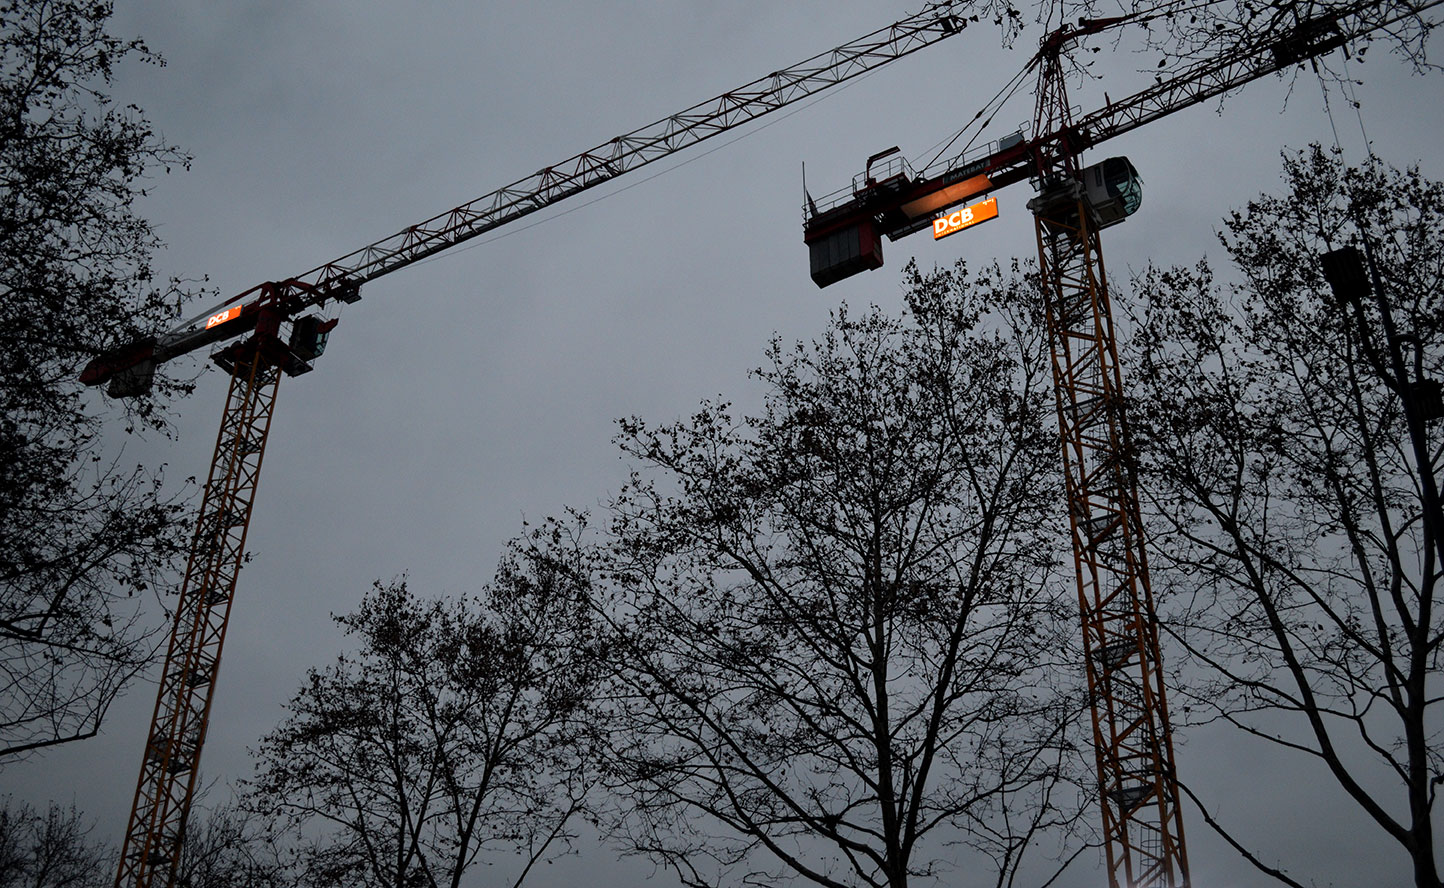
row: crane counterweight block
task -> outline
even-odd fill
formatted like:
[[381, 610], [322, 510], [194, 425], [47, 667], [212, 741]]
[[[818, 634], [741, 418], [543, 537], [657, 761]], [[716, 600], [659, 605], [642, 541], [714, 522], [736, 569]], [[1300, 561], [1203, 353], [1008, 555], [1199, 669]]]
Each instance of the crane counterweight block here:
[[[101, 354], [91, 359], [81, 373], [80, 381], [88, 387], [108, 382], [112, 383], [112, 397], [123, 397], [113, 390], [126, 388], [126, 384], [116, 382], [128, 374], [153, 375], [155, 360], [156, 337], [147, 337], [122, 348]], [[148, 372], [137, 368], [148, 367]]]
[[882, 242], [875, 222], [868, 218], [862, 218], [846, 226], [836, 229], [809, 243], [811, 276], [820, 288], [865, 271], [878, 269], [883, 265]]

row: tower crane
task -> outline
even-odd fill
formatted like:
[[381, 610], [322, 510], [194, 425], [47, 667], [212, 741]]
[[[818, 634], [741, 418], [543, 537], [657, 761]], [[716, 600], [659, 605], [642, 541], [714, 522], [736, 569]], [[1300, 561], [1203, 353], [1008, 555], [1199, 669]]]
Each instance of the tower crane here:
[[[1052, 33], [1036, 59], [1041, 77], [1034, 139], [1007, 139], [981, 157], [955, 157], [936, 172], [916, 176], [905, 167], [879, 181], [869, 175], [850, 195], [810, 214], [804, 238], [812, 250], [813, 278], [821, 287], [882, 263], [880, 234], [894, 239], [929, 226], [936, 213], [1030, 176], [1044, 186], [1033, 205], [1048, 288], [1070, 507], [1084, 616], [1110, 873], [1113, 885], [1185, 884], [1187, 871], [1173, 780], [1172, 756], [1132, 478], [1097, 230], [1137, 208], [1132, 167], [1106, 160], [1093, 184], [1080, 183], [1076, 154], [1115, 135], [1332, 49], [1385, 24], [1366, 22], [1371, 3], [1357, 2], [1329, 17], [1300, 22], [1295, 28], [1075, 121], [1069, 119], [1058, 58], [1068, 43], [1123, 20], [1096, 20]], [[115, 885], [169, 885], [174, 881], [213, 699], [219, 665], [280, 379], [311, 371], [337, 321], [324, 316], [328, 304], [358, 302], [362, 285], [961, 32], [967, 23], [956, 0], [937, 0], [915, 15], [624, 135], [302, 274], [256, 286], [175, 328], [93, 359], [80, 379], [121, 398], [148, 391], [158, 365], [217, 344], [212, 358], [231, 379], [173, 623]]]
[[299, 275], [255, 286], [176, 328], [94, 358], [80, 376], [87, 385], [107, 384], [112, 397], [134, 396], [150, 389], [157, 366], [205, 347], [224, 343], [211, 357], [231, 379], [175, 614], [115, 883], [120, 888], [167, 886], [174, 882], [211, 708], [222, 650], [280, 379], [311, 371], [337, 321], [321, 315], [328, 304], [357, 302], [362, 285], [783, 107], [960, 33], [967, 23], [952, 0], [938, 0], [914, 15], [547, 167], [523, 179]]
[[1355, 0], [1270, 34], [1253, 36], [1229, 52], [1196, 63], [1129, 97], [1074, 119], [1070, 111], [1062, 60], [1067, 47], [1081, 38], [1138, 21], [1138, 16], [1086, 20], [1052, 31], [1030, 63], [1037, 72], [1032, 138], [1019, 133], [916, 174], [891, 150], [873, 156], [851, 190], [816, 204], [808, 197], [804, 231], [814, 281], [821, 287], [882, 265], [882, 235], [894, 240], [929, 227], [941, 238], [996, 215], [996, 197], [952, 213], [969, 201], [1028, 178], [1038, 190], [1027, 206], [1033, 214], [1049, 337], [1080, 611], [1107, 869], [1111, 888], [1187, 886], [1189, 879], [1172, 739], [1132, 453], [1099, 230], [1125, 220], [1141, 203], [1141, 183], [1130, 161], [1117, 156], [1083, 169], [1078, 162], [1082, 150], [1301, 62], [1309, 61], [1442, 2], [1433, 0], [1386, 12], [1373, 0]]

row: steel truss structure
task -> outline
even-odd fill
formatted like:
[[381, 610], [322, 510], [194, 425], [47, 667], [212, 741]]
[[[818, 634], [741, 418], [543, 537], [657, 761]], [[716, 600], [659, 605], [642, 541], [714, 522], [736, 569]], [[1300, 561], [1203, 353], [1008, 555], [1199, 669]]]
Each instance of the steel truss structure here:
[[[280, 375], [305, 373], [319, 351], [293, 348], [280, 341], [281, 324], [331, 300], [352, 303], [359, 299], [361, 285], [638, 168], [960, 33], [966, 21], [953, 13], [954, 0], [936, 0], [915, 15], [629, 133], [295, 277], [258, 285], [188, 323], [92, 360], [80, 377], [88, 385], [110, 382], [112, 395], [131, 396], [149, 388], [156, 365], [217, 342], [237, 339], [215, 357], [231, 376], [231, 385], [181, 593], [115, 885], [147, 888], [174, 883], [208, 720], [231, 603], [244, 554], [245, 538]], [[306, 317], [313, 333], [328, 332], [335, 322]]]
[[465, 241], [511, 223], [565, 199], [916, 52], [963, 31], [968, 19], [953, 12], [954, 0], [938, 0], [921, 11], [843, 45], [762, 77], [660, 120], [618, 136], [496, 190], [290, 279], [247, 290], [226, 303], [250, 302], [263, 287], [275, 287], [275, 298], [299, 311], [335, 298], [346, 299], [363, 284]]
[[[1353, 0], [1315, 16], [1281, 24], [1278, 30], [1253, 35], [1215, 57], [1197, 61], [1167, 75], [1149, 87], [1073, 118], [1034, 124], [1032, 135], [941, 159], [913, 175], [900, 186], [885, 189], [849, 188], [820, 197], [805, 206], [804, 240], [811, 245], [840, 230], [865, 224], [893, 240], [927, 228], [938, 211], [1035, 177], [1039, 168], [1051, 169], [1086, 150], [1179, 111], [1227, 95], [1259, 79], [1313, 59], [1387, 28], [1432, 28], [1421, 15], [1440, 5], [1441, 0], [1381, 5], [1377, 0]], [[1059, 53], [1078, 38], [1134, 24], [1134, 17], [1087, 20], [1051, 33], [1031, 64], [1042, 64], [1049, 55]]]
[[[1039, 169], [1040, 194], [1032, 201], [1046, 311], [1084, 643], [1085, 663], [1110, 888], [1180, 888], [1190, 884], [1164, 680], [1110, 302], [1099, 237], [1080, 180], [1074, 153], [1064, 150], [1055, 162]], [[1068, 103], [1058, 55], [1042, 60], [1036, 117], [1040, 131], [1068, 131]]]
[[1037, 218], [1038, 243], [1053, 355], [1053, 369], [1084, 642], [1086, 670], [1111, 886], [1186, 886], [1188, 873], [1178, 801], [1171, 733], [1131, 455], [1107, 287], [1097, 232], [1088, 227], [1085, 207], [1076, 194], [1063, 193], [1048, 210], [1058, 215]]
[[244, 555], [245, 541], [282, 370], [284, 349], [273, 334], [260, 333], [226, 351], [231, 381], [175, 616], [116, 882], [117, 886], [171, 885], [174, 881], [209, 717], [230, 610]]

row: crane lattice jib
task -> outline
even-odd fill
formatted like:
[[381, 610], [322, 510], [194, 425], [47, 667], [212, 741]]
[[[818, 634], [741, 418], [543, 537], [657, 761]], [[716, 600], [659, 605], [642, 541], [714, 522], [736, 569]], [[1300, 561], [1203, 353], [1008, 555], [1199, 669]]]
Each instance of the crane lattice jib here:
[[1351, 4], [1299, 22], [1289, 29], [1255, 36], [1224, 55], [1195, 63], [1153, 86], [1074, 120], [1072, 129], [1080, 135], [1082, 147], [1094, 145], [1188, 107], [1223, 95], [1256, 80], [1326, 53], [1436, 7], [1442, 0], [1430, 0], [1405, 8], [1392, 6], [1381, 16], [1378, 0], [1357, 0]]
[[222, 304], [245, 309], [224, 314], [213, 309], [163, 334], [95, 358], [80, 377], [89, 385], [106, 382], [140, 364], [154, 366], [213, 343], [246, 334], [260, 306], [275, 306], [288, 316], [333, 299], [354, 302], [361, 285], [475, 237], [500, 228], [572, 196], [913, 53], [963, 31], [968, 19], [954, 12], [955, 0], [942, 0], [888, 26], [598, 145], [517, 181], [296, 276], [252, 287]]
[[[575, 195], [889, 63], [962, 32], [968, 20], [954, 13], [954, 1], [944, 0], [881, 29], [600, 144], [510, 184], [289, 279], [247, 290], [223, 304], [232, 305], [274, 300], [290, 315], [333, 298], [348, 298], [361, 285], [466, 241], [511, 223]], [[217, 336], [193, 337], [211, 312], [163, 335], [154, 356], [157, 363], [217, 340]], [[87, 383], [104, 382], [109, 376], [91, 374]], [[237, 325], [234, 336], [246, 332], [242, 325]]]
[[327, 292], [339, 279], [362, 284], [468, 239], [494, 229], [637, 168], [660, 159], [958, 33], [966, 20], [952, 13], [952, 2], [938, 3], [882, 29], [601, 144], [472, 201], [298, 276], [295, 280]]

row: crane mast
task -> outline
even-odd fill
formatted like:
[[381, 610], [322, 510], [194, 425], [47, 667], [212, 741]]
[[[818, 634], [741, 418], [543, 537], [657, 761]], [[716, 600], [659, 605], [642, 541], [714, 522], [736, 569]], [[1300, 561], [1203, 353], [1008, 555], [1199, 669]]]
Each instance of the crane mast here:
[[228, 349], [229, 389], [177, 606], [119, 866], [116, 886], [173, 883], [213, 700], [215, 684], [267, 438], [283, 367], [291, 356], [269, 327], [278, 326], [279, 316], [272, 312], [251, 338]]
[[332, 301], [357, 302], [361, 285], [524, 217], [609, 180], [960, 33], [967, 22], [952, 12], [952, 0], [943, 0], [889, 26], [627, 134], [297, 276], [252, 288], [179, 327], [93, 359], [80, 376], [86, 384], [108, 383], [113, 396], [130, 396], [149, 389], [157, 365], [212, 344], [234, 339], [212, 357], [230, 375], [230, 385], [175, 614], [116, 879], [117, 888], [168, 886], [175, 882], [228, 623], [280, 378], [310, 372], [336, 322], [303, 313]]
[[[1048, 328], [1080, 615], [1106, 865], [1111, 888], [1173, 888], [1190, 884], [1169, 718], [1110, 301], [1096, 216], [1080, 179], [1077, 154], [1065, 139], [1056, 153], [1040, 154], [1036, 172], [1041, 191], [1028, 205], [1034, 214], [1042, 292]], [[1071, 120], [1060, 50], [1071, 34], [1063, 30], [1041, 56], [1035, 118], [1036, 131], [1069, 133]]]

